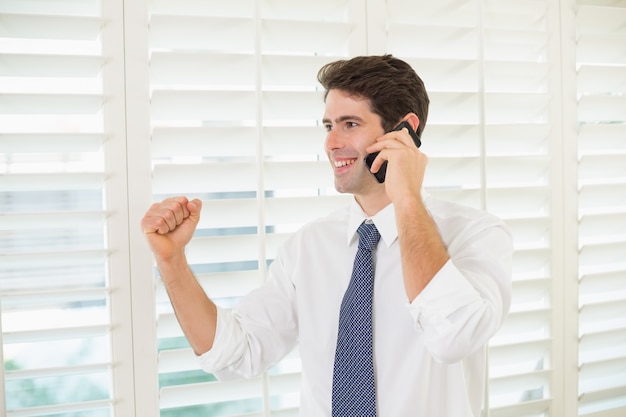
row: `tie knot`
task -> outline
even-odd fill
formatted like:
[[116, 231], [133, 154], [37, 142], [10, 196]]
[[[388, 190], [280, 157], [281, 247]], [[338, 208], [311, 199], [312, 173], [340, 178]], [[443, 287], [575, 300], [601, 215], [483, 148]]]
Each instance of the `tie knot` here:
[[375, 248], [380, 238], [380, 235], [376, 227], [373, 223], [362, 223], [359, 227], [357, 231], [359, 235], [359, 247], [370, 251]]

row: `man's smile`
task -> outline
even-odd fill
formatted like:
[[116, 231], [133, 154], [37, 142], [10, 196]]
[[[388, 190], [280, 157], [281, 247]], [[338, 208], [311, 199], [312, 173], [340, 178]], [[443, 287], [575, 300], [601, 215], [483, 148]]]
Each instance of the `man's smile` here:
[[345, 160], [335, 160], [334, 162], [334, 166], [337, 168], [339, 168], [347, 166], [352, 164], [356, 162], [356, 159], [349, 159]]

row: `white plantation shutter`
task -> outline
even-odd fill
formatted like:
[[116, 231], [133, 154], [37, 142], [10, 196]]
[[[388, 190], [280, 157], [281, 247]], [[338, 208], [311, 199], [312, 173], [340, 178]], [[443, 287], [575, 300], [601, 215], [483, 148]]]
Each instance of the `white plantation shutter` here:
[[[154, 1], [150, 11], [150, 61], [151, 125], [154, 199], [180, 194], [203, 199], [203, 212], [197, 232], [186, 253], [196, 276], [219, 305], [230, 306], [240, 296], [261, 284], [277, 247], [287, 234], [306, 221], [328, 212], [347, 200], [334, 191], [331, 172], [323, 150], [324, 130], [322, 126], [323, 102], [316, 80], [317, 71], [325, 62], [365, 51], [354, 48], [363, 29], [358, 23], [365, 10], [358, 2], [342, 1], [286, 1], [178, 2]], [[296, 352], [263, 377], [250, 381], [219, 383], [200, 372], [173, 314], [167, 295], [159, 282], [157, 295], [161, 416], [177, 416], [204, 413], [215, 415], [264, 414], [296, 415], [299, 395], [299, 363]]]
[[625, 104], [626, 3], [622, 0], [519, 1], [471, 0], [418, 1], [402, 0], [296, 0], [171, 1], [165, 0], [1, 0], [0, 5], [0, 358], [0, 415], [74, 417], [153, 416], [294, 416], [299, 404], [299, 360], [297, 352], [257, 379], [219, 383], [199, 370], [156, 274], [138, 223], [151, 201], [178, 194], [204, 199], [201, 223], [187, 254], [205, 291], [224, 307], [262, 283], [277, 246], [298, 226], [345, 203], [350, 197], [336, 195], [323, 149], [322, 98], [315, 76], [321, 64], [343, 57], [390, 52], [409, 61], [423, 78], [433, 100], [421, 148], [431, 157], [425, 185], [432, 195], [492, 211], [510, 224], [515, 240], [513, 298], [510, 317], [491, 343], [486, 416], [563, 416], [614, 417], [626, 413], [626, 296], [624, 255], [626, 251], [626, 108]]
[[559, 221], [552, 199], [553, 189], [563, 186], [562, 179], [553, 175], [559, 168], [559, 158], [549, 155], [558, 140], [560, 119], [557, 113], [560, 97], [559, 82], [550, 68], [559, 64], [553, 32], [559, 31], [550, 1], [511, 2], [450, 0], [442, 2], [419, 2], [418, 8], [409, 0], [387, 1], [386, 51], [407, 59], [422, 77], [432, 99], [421, 148], [430, 158], [424, 185], [431, 195], [488, 210], [504, 219], [513, 230], [515, 247], [512, 306], [508, 319], [491, 344], [487, 402], [490, 416], [547, 416], [553, 400], [551, 352], [556, 348], [552, 327], [555, 319], [552, 312], [551, 299], [558, 274], [559, 245], [552, 241], [552, 230]]
[[577, 71], [579, 137], [578, 181], [579, 195], [579, 255], [578, 264], [579, 290], [579, 373], [578, 411], [580, 416], [614, 416], [626, 414], [626, 24], [626, 1], [578, 1], [576, 17], [577, 39]]
[[[114, 89], [104, 90], [104, 78], [117, 69], [110, 63], [117, 58], [106, 54], [116, 28], [112, 8], [102, 8], [99, 1], [58, 0], [45, 2], [6, 0], [0, 3], [0, 309], [3, 369], [0, 373], [0, 414], [7, 416], [42, 416], [46, 415], [96, 417], [113, 416], [114, 402], [128, 399], [117, 391], [131, 380], [132, 368], [119, 369], [113, 362], [114, 356], [130, 350], [130, 346], [117, 350], [120, 338], [129, 328], [114, 321], [125, 314], [110, 297], [111, 291], [122, 289], [128, 281], [113, 252], [121, 253], [124, 245], [117, 247], [119, 232], [109, 232], [114, 225], [118, 231], [128, 227], [122, 216], [111, 214], [112, 208], [124, 205], [125, 192], [113, 192], [124, 172], [110, 171], [110, 157], [122, 139], [113, 126], [121, 113], [112, 114], [119, 98]], [[131, 409], [127, 403], [116, 407], [123, 414]], [[116, 335], [111, 334], [113, 326], [117, 327]]]

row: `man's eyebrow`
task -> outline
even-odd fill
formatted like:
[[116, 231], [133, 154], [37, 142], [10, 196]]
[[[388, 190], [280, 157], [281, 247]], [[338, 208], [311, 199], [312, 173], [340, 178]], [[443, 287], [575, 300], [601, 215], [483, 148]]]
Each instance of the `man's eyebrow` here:
[[[360, 122], [364, 121], [361, 117], [353, 115], [346, 115], [340, 117], [335, 120], [335, 123], [340, 123], [349, 120], [354, 120]], [[328, 118], [323, 118], [322, 120], [323, 124], [328, 124], [332, 121]]]

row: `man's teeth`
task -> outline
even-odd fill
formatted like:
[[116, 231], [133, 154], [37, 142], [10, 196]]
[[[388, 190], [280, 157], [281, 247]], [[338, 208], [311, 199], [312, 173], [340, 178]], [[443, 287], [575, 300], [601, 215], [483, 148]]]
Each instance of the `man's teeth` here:
[[341, 161], [335, 161], [334, 164], [337, 168], [346, 166], [354, 163], [357, 160], [343, 160]]

